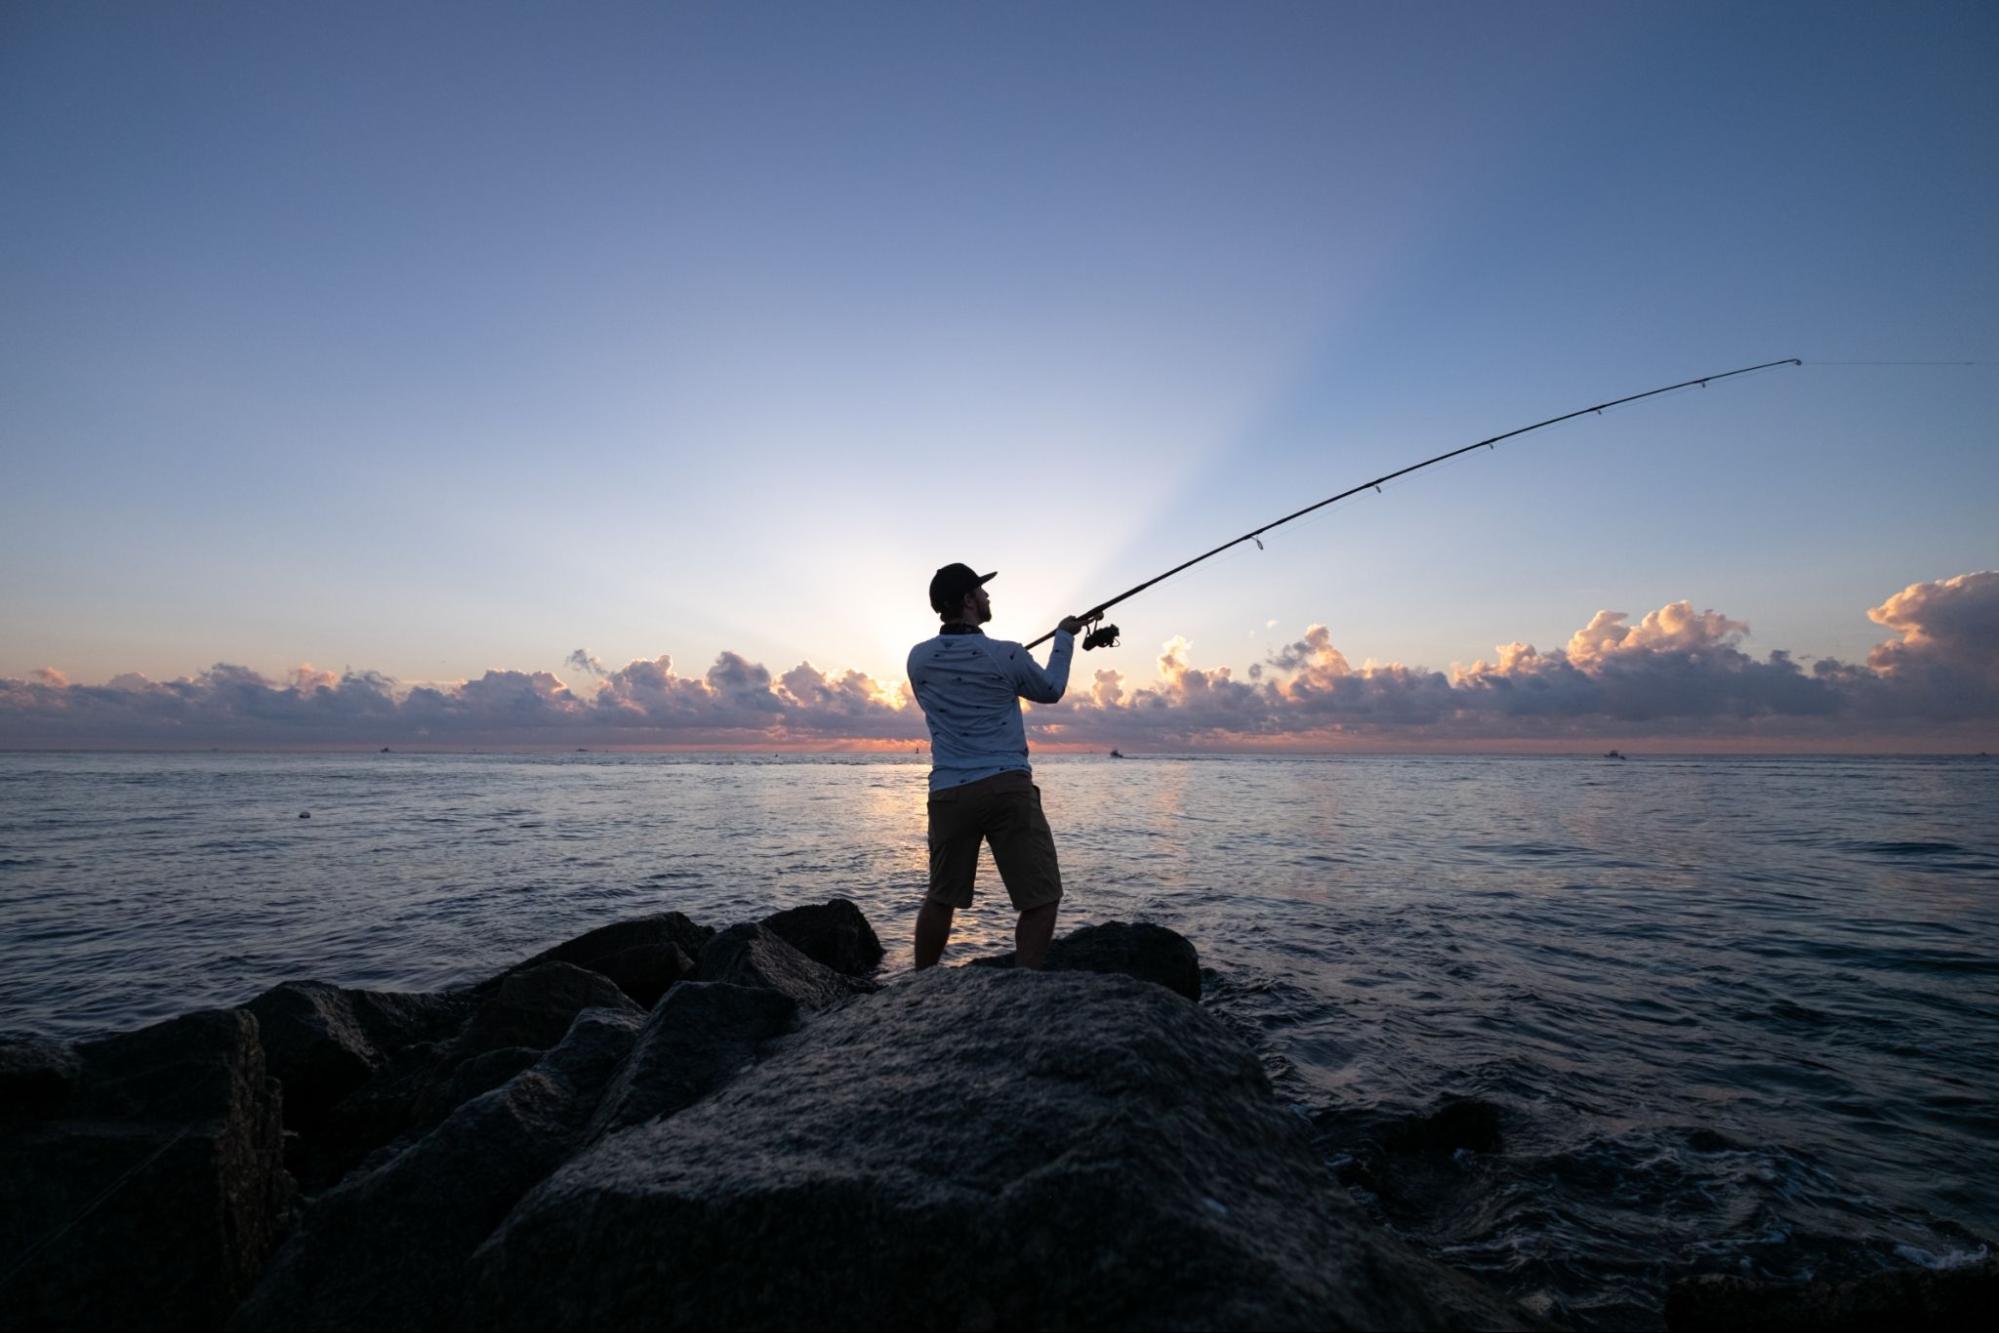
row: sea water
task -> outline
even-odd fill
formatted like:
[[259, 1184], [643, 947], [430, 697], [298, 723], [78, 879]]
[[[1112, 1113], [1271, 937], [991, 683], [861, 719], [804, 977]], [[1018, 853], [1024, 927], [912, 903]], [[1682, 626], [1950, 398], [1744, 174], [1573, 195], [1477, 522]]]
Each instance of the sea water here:
[[[1999, 1233], [1999, 763], [1975, 759], [1679, 758], [1639, 756], [1625, 762], [1589, 757], [1049, 757], [1036, 766], [1067, 884], [1061, 928], [1117, 919], [1160, 922], [1200, 948], [1209, 1010], [1249, 1040], [1356, 1200], [1424, 1249], [1588, 1327], [1654, 1326], [1667, 1282], [1708, 1270], [1796, 1278], [1970, 1261]], [[858, 901], [888, 945], [887, 975], [908, 969], [910, 926], [925, 883], [924, 767], [918, 758], [576, 755], [0, 755], [0, 1028], [75, 1039], [245, 999], [281, 979], [315, 977], [350, 986], [427, 989], [467, 982], [582, 930], [643, 912], [675, 908], [717, 927], [839, 895]], [[1428, 1159], [1386, 1184], [1369, 1144], [1450, 1098], [1476, 1099], [1498, 1113], [1498, 1148]], [[1008, 949], [1013, 918], [988, 858], [949, 957]]]

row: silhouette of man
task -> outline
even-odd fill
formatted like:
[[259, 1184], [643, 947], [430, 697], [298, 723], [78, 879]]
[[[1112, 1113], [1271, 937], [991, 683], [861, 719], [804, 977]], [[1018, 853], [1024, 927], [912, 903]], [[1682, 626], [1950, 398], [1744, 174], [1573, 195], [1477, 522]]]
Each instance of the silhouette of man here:
[[979, 575], [962, 563], [939, 568], [929, 585], [930, 604], [942, 619], [940, 634], [913, 647], [906, 672], [930, 731], [933, 761], [928, 805], [929, 885], [915, 928], [915, 967], [920, 970], [938, 963], [949, 936], [956, 908], [970, 908], [981, 841], [989, 843], [1003, 883], [1018, 913], [1015, 966], [1041, 968], [1052, 939], [1062, 889], [1053, 837], [1032, 778], [1019, 699], [1052, 704], [1064, 694], [1078, 621], [1065, 617], [1056, 633], [1045, 671], [1020, 644], [986, 638], [980, 627], [992, 618], [986, 584], [995, 574]]

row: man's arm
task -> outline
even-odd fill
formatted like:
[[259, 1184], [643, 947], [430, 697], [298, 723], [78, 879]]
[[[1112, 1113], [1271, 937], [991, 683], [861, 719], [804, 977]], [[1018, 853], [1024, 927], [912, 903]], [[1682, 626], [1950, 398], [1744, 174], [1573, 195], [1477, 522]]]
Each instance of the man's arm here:
[[1053, 703], [1059, 701], [1065, 691], [1073, 650], [1073, 630], [1059, 627], [1055, 634], [1046, 670], [1035, 663], [1027, 649], [1016, 645], [1009, 645], [1004, 663], [1020, 696], [1038, 703]]

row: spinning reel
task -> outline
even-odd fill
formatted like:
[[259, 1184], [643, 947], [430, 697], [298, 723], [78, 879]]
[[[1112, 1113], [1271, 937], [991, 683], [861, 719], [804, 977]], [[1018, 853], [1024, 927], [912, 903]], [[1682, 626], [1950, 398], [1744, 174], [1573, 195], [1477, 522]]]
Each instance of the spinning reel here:
[[1101, 647], [1119, 647], [1119, 628], [1114, 624], [1102, 624], [1102, 613], [1100, 613], [1084, 618], [1084, 625], [1089, 631], [1084, 639], [1083, 648], [1089, 650]]

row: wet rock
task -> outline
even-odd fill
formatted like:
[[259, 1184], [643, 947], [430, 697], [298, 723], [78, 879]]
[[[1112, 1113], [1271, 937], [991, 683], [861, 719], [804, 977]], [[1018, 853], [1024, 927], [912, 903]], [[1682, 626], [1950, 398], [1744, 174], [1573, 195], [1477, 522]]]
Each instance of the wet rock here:
[[465, 1260], [523, 1194], [571, 1152], [607, 1080], [629, 1052], [642, 1024], [630, 1003], [621, 1009], [587, 1009], [577, 1014], [564, 1039], [530, 1068], [462, 1105], [421, 1139], [315, 1199], [261, 1283], [237, 1312], [230, 1326], [242, 1329], [438, 1328], [449, 1324], [461, 1298]]
[[[1045, 965], [1047, 971], [1082, 971], [1124, 975], [1151, 981], [1198, 1003], [1202, 986], [1198, 955], [1192, 943], [1170, 929], [1150, 923], [1109, 922], [1079, 929], [1052, 942]], [[974, 966], [1013, 967], [1014, 955], [1010, 953], [971, 960]]]
[[479, 1006], [448, 1050], [452, 1067], [479, 1054], [506, 1047], [549, 1048], [562, 1039], [577, 1014], [587, 1008], [607, 1008], [637, 1015], [641, 1010], [616, 984], [597, 972], [561, 961], [546, 961], [508, 973], [480, 997]]
[[831, 1008], [876, 989], [873, 983], [837, 972], [805, 955], [763, 924], [741, 924], [719, 933], [703, 950], [698, 961], [697, 979], [775, 990], [790, 997], [801, 1007], [815, 1010]]
[[612, 979], [640, 1008], [649, 1009], [671, 985], [693, 973], [693, 961], [716, 932], [676, 911], [644, 916], [598, 928], [536, 955], [477, 988], [482, 992], [492, 989], [508, 976], [557, 961], [594, 971]]
[[285, 1086], [285, 1124], [310, 1136], [336, 1102], [368, 1081], [398, 1050], [447, 1035], [465, 1020], [472, 1002], [460, 994], [413, 994], [351, 990], [316, 981], [289, 981], [260, 994], [245, 1007], [256, 1016], [270, 1071]]
[[1482, 1153], [1497, 1152], [1502, 1145], [1501, 1116], [1497, 1105], [1474, 1099], [1450, 1099], [1428, 1115], [1406, 1117], [1388, 1126], [1381, 1135], [1382, 1147], [1392, 1154], [1451, 1154], [1462, 1149]]
[[1886, 1272], [1844, 1282], [1777, 1283], [1724, 1275], [1709, 1275], [1677, 1281], [1669, 1290], [1665, 1306], [1666, 1327], [1674, 1333], [1704, 1333], [1708, 1330], [1831, 1330], [1837, 1333], [1875, 1329], [1918, 1330], [1969, 1328], [1985, 1324], [1999, 1299], [1999, 1255], [1974, 1264], [1942, 1270], [1921, 1268]]
[[822, 904], [802, 906], [778, 912], [764, 919], [761, 924], [813, 960], [837, 972], [854, 977], [868, 976], [879, 967], [885, 952], [873, 928], [855, 903], [845, 899], [834, 899]]
[[289, 1213], [292, 1185], [281, 1164], [280, 1091], [266, 1071], [255, 1018], [242, 1010], [208, 1010], [77, 1047], [69, 1091], [57, 1117], [13, 1121], [0, 1135], [0, 1327], [212, 1327], [225, 1318], [261, 1269]]
[[534, 1190], [474, 1257], [465, 1324], [509, 1328], [759, 1327], [1284, 1329], [1520, 1326], [1520, 1314], [1372, 1228], [1337, 1194], [1297, 1118], [1277, 1105], [1256, 1056], [1211, 1016], [1154, 986], [1117, 976], [939, 968], [814, 1021], [714, 1095], [669, 1119], [635, 1126], [596, 1143]]
[[586, 1137], [592, 1139], [638, 1123], [675, 1114], [719, 1086], [754, 1060], [759, 1044], [791, 1030], [798, 1007], [791, 997], [770, 989], [719, 982], [686, 982], [674, 987], [648, 1017], [631, 1054], [605, 1092]]
[[44, 1117], [58, 1112], [74, 1092], [82, 1066], [71, 1046], [28, 1035], [0, 1035], [0, 1119]]

